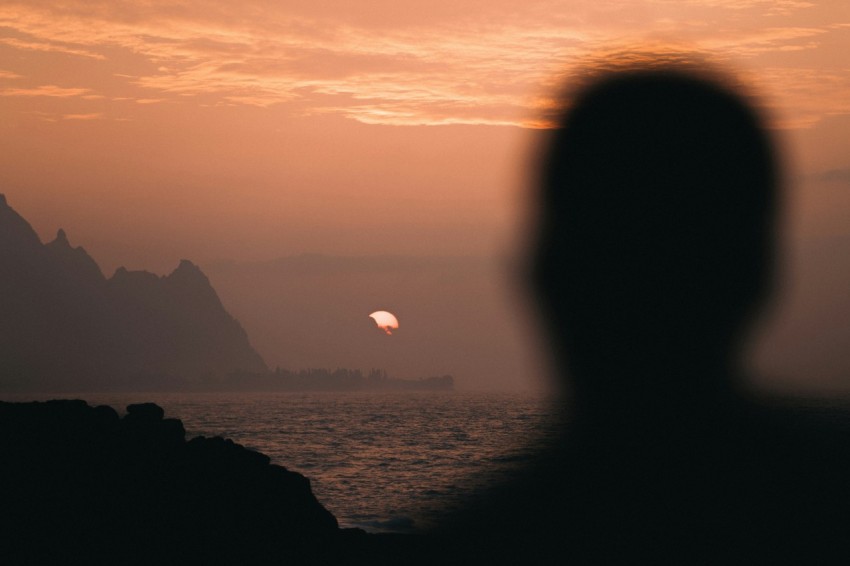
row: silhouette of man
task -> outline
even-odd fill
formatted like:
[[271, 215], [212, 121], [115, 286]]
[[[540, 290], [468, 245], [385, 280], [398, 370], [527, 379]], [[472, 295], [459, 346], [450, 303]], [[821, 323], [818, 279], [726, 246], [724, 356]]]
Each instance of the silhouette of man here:
[[482, 495], [455, 521], [434, 536], [457, 562], [540, 563], [562, 558], [566, 564], [636, 564], [815, 563], [843, 552], [850, 541], [847, 485], [850, 480], [846, 432], [809, 414], [758, 400], [745, 392], [739, 360], [750, 322], [767, 296], [773, 271], [778, 179], [774, 150], [759, 117], [742, 96], [722, 82], [683, 67], [653, 65], [606, 73], [578, 92], [553, 131], [544, 156], [539, 198], [540, 224], [531, 277], [557, 359], [564, 369], [565, 424], [562, 437], [542, 451], [533, 466]]

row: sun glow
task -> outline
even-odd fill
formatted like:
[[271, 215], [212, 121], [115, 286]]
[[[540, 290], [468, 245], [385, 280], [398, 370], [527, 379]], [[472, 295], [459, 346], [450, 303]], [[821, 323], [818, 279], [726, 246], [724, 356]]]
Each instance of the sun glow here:
[[392, 335], [392, 331], [399, 328], [399, 323], [397, 318], [392, 313], [385, 311], [377, 311], [370, 314], [369, 317], [373, 319], [378, 327], [388, 335]]

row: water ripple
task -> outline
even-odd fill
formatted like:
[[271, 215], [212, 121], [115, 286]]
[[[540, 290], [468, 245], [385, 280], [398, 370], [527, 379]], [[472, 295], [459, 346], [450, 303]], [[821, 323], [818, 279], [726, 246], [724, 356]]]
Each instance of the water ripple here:
[[316, 497], [339, 519], [341, 526], [357, 526], [370, 530], [410, 530], [423, 527], [436, 520], [438, 510], [457, 507], [465, 496], [522, 463], [529, 442], [547, 434], [551, 409], [542, 398], [522, 394], [406, 393], [196, 393], [81, 395], [91, 404], [110, 404], [121, 412], [127, 404], [150, 400], [163, 406], [167, 416], [183, 419], [188, 436], [223, 436], [271, 456], [272, 462], [309, 476]]

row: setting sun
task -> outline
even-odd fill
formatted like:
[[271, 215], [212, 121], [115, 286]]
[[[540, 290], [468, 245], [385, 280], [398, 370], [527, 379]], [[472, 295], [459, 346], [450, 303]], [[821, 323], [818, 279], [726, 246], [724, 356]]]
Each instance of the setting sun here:
[[378, 327], [388, 335], [392, 335], [392, 331], [399, 328], [399, 323], [397, 318], [392, 313], [385, 311], [377, 311], [370, 314], [369, 317], [373, 319]]

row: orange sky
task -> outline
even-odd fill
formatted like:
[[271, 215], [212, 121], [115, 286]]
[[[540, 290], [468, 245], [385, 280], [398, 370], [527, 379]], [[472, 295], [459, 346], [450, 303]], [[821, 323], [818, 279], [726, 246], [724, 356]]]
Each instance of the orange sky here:
[[669, 46], [702, 51], [743, 78], [769, 110], [786, 151], [790, 176], [788, 234], [793, 249], [850, 237], [850, 5], [846, 1], [764, 0], [433, 0], [429, 2], [324, 0], [160, 1], [4, 1], [0, 6], [0, 189], [46, 240], [63, 226], [74, 244], [83, 244], [109, 275], [117, 266], [165, 272], [185, 256], [201, 264], [218, 259], [259, 260], [306, 252], [338, 254], [485, 255], [509, 253], [520, 223], [527, 163], [558, 77], [583, 58], [627, 46]]

